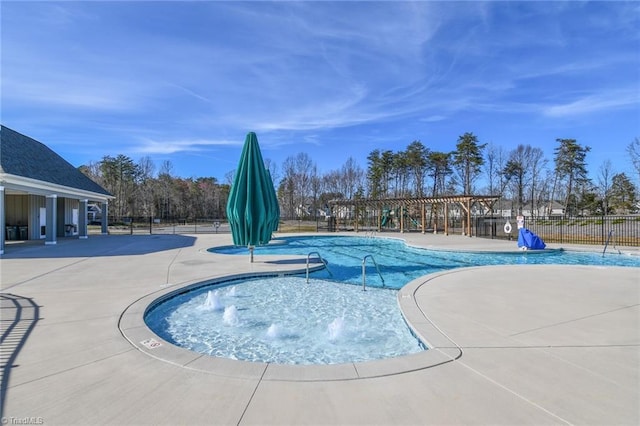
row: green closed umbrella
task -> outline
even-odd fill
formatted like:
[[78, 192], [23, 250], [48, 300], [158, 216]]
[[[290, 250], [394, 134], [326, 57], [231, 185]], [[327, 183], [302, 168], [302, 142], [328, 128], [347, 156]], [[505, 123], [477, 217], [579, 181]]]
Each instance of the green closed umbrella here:
[[227, 215], [231, 229], [234, 245], [248, 246], [251, 254], [251, 262], [253, 262], [253, 246], [267, 244], [270, 240], [272, 234], [278, 227], [280, 213], [276, 194], [270, 174], [264, 165], [256, 134], [250, 131], [247, 135], [227, 204]]

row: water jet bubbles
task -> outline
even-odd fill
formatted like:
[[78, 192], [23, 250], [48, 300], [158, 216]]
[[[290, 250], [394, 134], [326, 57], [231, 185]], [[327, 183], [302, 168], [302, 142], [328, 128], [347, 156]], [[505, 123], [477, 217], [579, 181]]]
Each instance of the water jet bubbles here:
[[226, 295], [226, 296], [231, 297], [236, 297], [237, 295], [237, 291], [236, 286], [233, 286], [227, 290]]
[[278, 324], [272, 323], [268, 329], [266, 333], [267, 337], [268, 337], [272, 339], [277, 339], [281, 338], [283, 334], [282, 329]]
[[327, 329], [328, 337], [330, 341], [334, 341], [340, 338], [343, 334], [345, 325], [344, 316], [342, 317], [337, 317], [328, 325]]
[[207, 310], [220, 311], [224, 309], [224, 306], [220, 298], [218, 290], [214, 291], [216, 292], [208, 291], [206, 300], [202, 306], [203, 309]]
[[239, 320], [238, 311], [235, 305], [230, 305], [232, 306], [229, 306], [224, 309], [223, 320], [224, 324], [228, 326], [235, 326], [239, 325]]

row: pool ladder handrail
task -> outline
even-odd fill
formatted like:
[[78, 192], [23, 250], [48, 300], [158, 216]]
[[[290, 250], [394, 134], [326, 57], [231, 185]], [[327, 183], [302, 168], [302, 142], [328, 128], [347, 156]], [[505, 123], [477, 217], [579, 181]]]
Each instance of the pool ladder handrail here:
[[378, 273], [381, 279], [383, 286], [383, 288], [385, 284], [384, 279], [381, 273], [378, 265], [373, 256], [373, 255], [369, 254], [365, 256], [364, 257], [362, 261], [362, 279], [363, 291], [366, 291], [366, 260], [367, 258], [371, 258], [372, 262], [373, 262]]
[[[614, 230], [610, 230], [608, 234], [607, 241], [606, 239], [605, 246], [602, 253], [602, 257], [604, 257], [606, 251], [612, 236], [614, 234]], [[615, 243], [614, 241], [613, 247], [617, 252], [618, 250], [618, 254], [621, 254], [620, 250], [616, 247]]]
[[310, 258], [314, 253], [323, 264], [329, 274], [331, 278], [333, 275], [328, 267], [328, 266], [327, 262], [323, 259], [318, 251], [313, 251], [309, 253], [308, 252], [306, 263], [306, 281], [307, 285], [309, 283], [310, 265]]

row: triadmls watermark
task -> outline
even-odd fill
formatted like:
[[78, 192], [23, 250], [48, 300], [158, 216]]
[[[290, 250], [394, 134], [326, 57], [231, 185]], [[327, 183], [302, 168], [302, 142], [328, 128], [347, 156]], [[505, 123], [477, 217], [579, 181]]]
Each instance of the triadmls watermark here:
[[0, 421], [2, 425], [44, 425], [44, 417], [39, 417], [27, 416], [25, 417], [0, 417]]

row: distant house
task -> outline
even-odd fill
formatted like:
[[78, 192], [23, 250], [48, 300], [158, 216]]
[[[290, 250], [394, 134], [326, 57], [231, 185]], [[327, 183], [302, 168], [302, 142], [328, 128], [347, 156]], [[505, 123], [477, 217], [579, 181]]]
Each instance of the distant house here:
[[[108, 201], [115, 198], [107, 191], [42, 143], [2, 125], [0, 131], [0, 254], [4, 254], [5, 240], [23, 240], [44, 239], [46, 244], [56, 244], [57, 237], [74, 236], [87, 239], [87, 211], [89, 202], [100, 204], [101, 214], [107, 211]], [[107, 233], [107, 214], [101, 215], [102, 232]]]
[[[563, 217], [565, 210], [563, 205], [556, 201], [546, 201], [542, 202], [538, 202], [534, 209], [531, 202], [527, 203], [522, 206], [522, 215], [526, 217]], [[493, 207], [493, 215], [509, 218], [515, 217], [518, 215], [518, 211], [515, 200], [501, 199]]]
[[87, 219], [89, 224], [98, 223], [101, 221], [102, 215], [102, 210], [98, 204], [90, 203], [87, 208]]
[[565, 212], [564, 205], [556, 201], [549, 202], [548, 200], [543, 202], [539, 202], [533, 209], [532, 203], [528, 203], [523, 206], [523, 215], [529, 217], [533, 216], [538, 217], [560, 217], [564, 216]]

